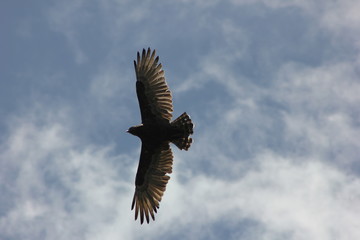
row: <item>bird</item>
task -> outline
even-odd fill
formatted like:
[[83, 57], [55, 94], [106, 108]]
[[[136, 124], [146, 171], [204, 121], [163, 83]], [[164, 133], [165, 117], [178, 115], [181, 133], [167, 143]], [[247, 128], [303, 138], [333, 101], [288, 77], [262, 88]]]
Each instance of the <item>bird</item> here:
[[172, 95], [165, 79], [164, 71], [155, 50], [148, 48], [147, 51], [143, 48], [141, 56], [137, 51], [137, 58], [134, 62], [136, 77], [136, 91], [140, 109], [141, 117], [141, 124], [129, 128], [127, 132], [140, 138], [141, 142], [141, 149], [139, 162], [135, 180], [135, 191], [131, 206], [131, 210], [135, 209], [135, 222], [140, 215], [140, 222], [142, 225], [145, 219], [149, 225], [150, 217], [155, 221], [155, 214], [159, 208], [159, 204], [166, 189], [166, 186], [170, 178], [168, 174], [172, 173], [173, 154], [169, 143], [175, 144], [181, 150], [188, 150], [194, 140], [189, 136], [193, 134], [194, 125], [189, 115], [185, 112], [173, 121], [171, 121], [173, 112]]

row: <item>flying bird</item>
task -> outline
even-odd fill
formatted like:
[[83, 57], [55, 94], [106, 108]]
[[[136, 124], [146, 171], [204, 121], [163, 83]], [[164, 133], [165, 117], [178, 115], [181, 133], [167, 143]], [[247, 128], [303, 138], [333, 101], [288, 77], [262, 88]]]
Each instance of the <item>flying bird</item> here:
[[149, 47], [148, 50], [143, 49], [141, 56], [137, 51], [137, 59], [134, 63], [136, 76], [136, 91], [140, 108], [142, 124], [128, 128], [128, 132], [140, 138], [142, 143], [139, 163], [135, 180], [135, 191], [132, 203], [131, 209], [135, 209], [135, 220], [140, 216], [141, 225], [145, 220], [149, 224], [150, 217], [154, 220], [161, 200], [166, 188], [166, 185], [170, 178], [167, 174], [172, 173], [173, 155], [170, 146], [170, 142], [174, 144], [180, 149], [188, 150], [192, 142], [192, 138], [188, 137], [193, 133], [193, 124], [188, 114], [185, 112], [171, 122], [173, 109], [171, 93], [165, 79], [164, 72], [154, 49], [152, 53]]

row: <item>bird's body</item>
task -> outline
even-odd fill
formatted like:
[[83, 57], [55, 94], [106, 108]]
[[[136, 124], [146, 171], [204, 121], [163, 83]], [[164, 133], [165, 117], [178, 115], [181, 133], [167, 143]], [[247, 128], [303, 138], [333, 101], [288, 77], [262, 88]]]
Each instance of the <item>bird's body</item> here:
[[173, 125], [170, 123], [163, 122], [165, 123], [149, 123], [131, 127], [128, 131], [130, 133], [134, 135], [139, 137], [142, 141], [149, 142], [151, 141], [154, 145], [161, 143], [165, 141], [172, 141], [187, 135], [187, 131], [183, 129], [176, 125]]
[[148, 224], [150, 215], [154, 221], [154, 212], [156, 213], [167, 183], [170, 177], [167, 174], [172, 172], [172, 167], [173, 157], [169, 143], [173, 143], [180, 149], [188, 150], [193, 140], [189, 137], [193, 132], [193, 123], [188, 115], [184, 113], [171, 122], [173, 108], [171, 93], [166, 83], [161, 64], [158, 64], [158, 57], [155, 58], [155, 50], [151, 53], [150, 49], [146, 52], [144, 48], [141, 57], [138, 51], [137, 59], [134, 63], [137, 81], [136, 88], [141, 114], [142, 124], [129, 128], [128, 132], [140, 138], [142, 143], [140, 159], [135, 181], [136, 186], [132, 206], [132, 210], [135, 206], [135, 220], [140, 213], [140, 220], [142, 224], [145, 217]]
[[159, 123], [156, 123], [152, 124], [142, 124], [134, 127], [129, 130], [130, 133], [134, 135], [139, 137], [142, 141], [147, 141], [151, 140], [151, 142], [156, 143], [162, 142], [166, 140], [170, 141], [173, 130], [170, 124], [169, 123], [157, 124]]

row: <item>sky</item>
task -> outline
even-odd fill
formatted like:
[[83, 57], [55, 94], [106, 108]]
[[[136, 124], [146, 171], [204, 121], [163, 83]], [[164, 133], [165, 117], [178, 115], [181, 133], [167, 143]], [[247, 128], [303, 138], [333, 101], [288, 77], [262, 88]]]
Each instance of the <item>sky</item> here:
[[[360, 2], [356, 0], [313, 1], [309, 0], [210, 0], [148, 1], [111, 0], [15, 1], [3, 0], [0, 6], [0, 240], [64, 239], [68, 240], [155, 239], [182, 239], [339, 240], [360, 239], [360, 51]], [[125, 132], [129, 127], [141, 123], [135, 88], [135, 75], [133, 64], [136, 52], [149, 47], [157, 50], [173, 97], [175, 117], [186, 111], [195, 123], [194, 141], [188, 152], [173, 147], [174, 160], [173, 171], [154, 223], [140, 225], [130, 208], [135, 187], [134, 183], [140, 149], [139, 139]]]

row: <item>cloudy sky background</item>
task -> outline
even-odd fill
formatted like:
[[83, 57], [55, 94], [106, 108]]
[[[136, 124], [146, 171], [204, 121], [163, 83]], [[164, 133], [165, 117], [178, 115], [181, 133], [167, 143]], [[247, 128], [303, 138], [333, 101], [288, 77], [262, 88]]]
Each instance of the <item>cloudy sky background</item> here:
[[[66, 0], [62, 1], [0, 1], [0, 239], [8, 240], [27, 239], [95, 239], [278, 239], [295, 240], [360, 239], [360, 107], [360, 2], [356, 0], [327, 1], [235, 0], [231, 1], [207, 0], [188, 1]], [[167, 80], [173, 94], [175, 117], [187, 110], [196, 125], [193, 145], [188, 152], [173, 148], [175, 159], [172, 173], [155, 222], [143, 225], [134, 221], [134, 212], [130, 211], [140, 147], [140, 140], [124, 132], [129, 126], [141, 123], [136, 95], [133, 62], [137, 51], [145, 47], [155, 48], [164, 67]]]

